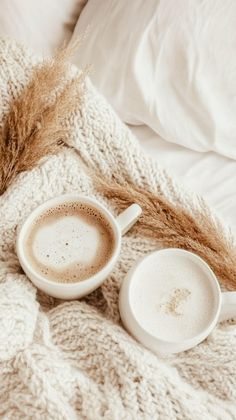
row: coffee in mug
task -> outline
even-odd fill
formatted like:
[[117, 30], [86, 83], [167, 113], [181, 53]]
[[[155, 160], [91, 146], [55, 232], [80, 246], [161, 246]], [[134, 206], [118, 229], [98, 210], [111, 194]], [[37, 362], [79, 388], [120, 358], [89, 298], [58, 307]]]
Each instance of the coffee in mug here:
[[78, 299], [92, 292], [100, 286], [111, 273], [119, 257], [121, 248], [122, 236], [130, 229], [140, 216], [142, 209], [135, 203], [129, 206], [116, 217], [104, 206], [95, 199], [74, 193], [62, 195], [48, 200], [33, 210], [17, 229], [16, 252], [23, 270], [33, 284], [45, 293], [60, 299]]
[[119, 306], [121, 318], [128, 331], [145, 346], [159, 355], [163, 356], [187, 350], [202, 342], [211, 332], [219, 321], [223, 321], [236, 316], [236, 292], [229, 292], [221, 293], [220, 286], [214, 273], [205, 261], [195, 254], [186, 250], [170, 248], [158, 250], [137, 261], [127, 274], [120, 291]]
[[89, 204], [73, 201], [59, 204], [46, 210], [35, 219], [32, 224], [25, 237], [24, 242], [25, 255], [32, 268], [46, 279], [56, 282], [65, 283], [71, 283], [83, 281], [99, 272], [107, 263], [113, 254], [115, 244], [115, 239], [113, 229], [109, 222], [98, 209]]
[[[163, 253], [158, 252], [149, 264], [143, 264], [137, 272], [136, 281], [133, 282], [131, 296], [131, 304], [134, 315], [142, 327], [151, 334], [158, 337], [163, 340], [176, 342], [185, 340], [196, 336], [209, 325], [215, 314], [217, 307], [217, 303], [214, 292], [214, 288], [211, 283], [207, 280], [207, 275], [197, 261], [190, 259], [187, 254]], [[144, 287], [145, 278], [148, 278], [147, 287]]]

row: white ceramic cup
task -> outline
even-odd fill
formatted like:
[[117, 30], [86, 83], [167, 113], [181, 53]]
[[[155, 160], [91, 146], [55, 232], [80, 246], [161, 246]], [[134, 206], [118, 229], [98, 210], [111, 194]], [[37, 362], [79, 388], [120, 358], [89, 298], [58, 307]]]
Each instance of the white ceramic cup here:
[[[236, 316], [236, 292], [228, 292], [222, 293], [219, 284], [215, 275], [206, 262], [198, 256], [193, 253], [179, 249], [170, 248], [156, 251], [144, 257], [135, 263], [128, 273], [124, 280], [120, 291], [119, 306], [121, 318], [126, 329], [140, 342], [155, 353], [164, 356], [172, 353], [176, 353], [187, 350], [195, 346], [204, 340], [212, 331], [218, 322], [229, 319]], [[202, 270], [206, 279], [210, 283], [214, 296], [214, 309], [212, 318], [204, 330], [203, 330], [196, 336], [180, 341], [166, 341], [158, 337], [158, 332], [155, 336], [146, 331], [140, 324], [134, 314], [131, 303], [131, 287], [133, 282], [135, 282], [135, 277], [139, 268], [144, 262], [148, 265], [148, 259], [154, 258], [157, 253], [159, 258], [161, 254], [179, 256], [183, 255], [198, 264], [198, 265]], [[144, 287], [148, 287], [148, 277], [144, 283]]]
[[[116, 218], [101, 204], [97, 200], [80, 195], [66, 194], [47, 201], [35, 209], [27, 218], [19, 228], [17, 236], [16, 247], [17, 254], [21, 265], [24, 271], [31, 281], [40, 289], [46, 293], [54, 297], [64, 299], [72, 299], [79, 298], [88, 294], [100, 286], [111, 272], [119, 256], [121, 245], [121, 238], [133, 225], [139, 217], [142, 211], [141, 207], [137, 204], [133, 204], [124, 211]], [[49, 280], [33, 269], [26, 256], [24, 245], [24, 240], [27, 233], [30, 229], [34, 220], [47, 210], [55, 206], [68, 202], [77, 202], [92, 206], [98, 210], [107, 220], [112, 228], [115, 240], [114, 251], [106, 265], [98, 272], [92, 276], [80, 282], [72, 283], [61, 283]]]

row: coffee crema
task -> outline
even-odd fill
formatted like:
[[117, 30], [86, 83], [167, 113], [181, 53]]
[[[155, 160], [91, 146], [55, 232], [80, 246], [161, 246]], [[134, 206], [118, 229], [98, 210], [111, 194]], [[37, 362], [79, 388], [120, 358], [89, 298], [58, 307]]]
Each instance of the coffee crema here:
[[115, 239], [113, 230], [109, 222], [99, 210], [86, 203], [69, 202], [57, 205], [47, 210], [37, 217], [33, 223], [26, 236], [24, 246], [26, 258], [33, 269], [45, 278], [56, 282], [65, 283], [73, 283], [85, 280], [100, 271], [107, 263], [112, 256], [115, 246]]

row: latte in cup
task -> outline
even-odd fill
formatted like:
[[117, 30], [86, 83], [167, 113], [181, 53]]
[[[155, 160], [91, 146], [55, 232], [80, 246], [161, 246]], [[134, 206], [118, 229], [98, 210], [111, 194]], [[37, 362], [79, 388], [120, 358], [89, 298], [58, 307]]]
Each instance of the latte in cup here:
[[131, 287], [131, 303], [133, 312], [140, 325], [148, 332], [154, 336], [166, 341], [175, 342], [189, 339], [201, 333], [211, 322], [214, 318], [217, 310], [217, 302], [215, 297], [214, 288], [209, 280], [205, 271], [199, 263], [189, 257], [188, 253], [179, 254], [166, 250], [166, 254], [163, 252], [155, 253], [141, 263]]
[[115, 248], [115, 239], [112, 227], [104, 215], [97, 209], [91, 205], [77, 202], [68, 202], [54, 206], [47, 210], [35, 219], [24, 239], [24, 245], [25, 255], [32, 268], [46, 279], [56, 282], [65, 283], [73, 283], [85, 280], [99, 272], [107, 263], [111, 258]]

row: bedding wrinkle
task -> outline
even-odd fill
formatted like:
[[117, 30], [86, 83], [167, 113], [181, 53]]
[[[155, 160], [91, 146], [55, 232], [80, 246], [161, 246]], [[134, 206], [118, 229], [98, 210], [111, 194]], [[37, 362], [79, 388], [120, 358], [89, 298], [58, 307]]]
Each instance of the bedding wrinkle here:
[[42, 0], [38, 1], [24, 0], [1, 0], [0, 13], [0, 36], [24, 43], [39, 53], [50, 57], [63, 42], [69, 42], [76, 22], [86, 1], [86, 0], [56, 0]]
[[234, 159], [230, 159], [214, 152], [197, 152], [185, 147], [173, 143], [167, 142], [147, 126], [131, 126], [131, 130], [138, 139], [144, 151], [159, 163], [167, 168], [187, 189], [191, 189], [205, 198], [217, 212], [219, 217], [229, 226], [236, 239], [236, 192], [235, 185], [236, 163]]
[[[74, 36], [81, 33], [92, 20], [96, 26], [90, 41], [78, 56], [78, 63], [85, 65], [92, 56], [97, 75], [93, 79], [94, 83], [108, 99], [124, 122], [131, 124], [147, 125], [165, 140], [201, 152], [214, 152], [236, 160], [235, 134], [236, 130], [236, 58], [235, 54], [236, 38], [235, 26], [236, 18], [236, 2], [232, 0], [218, 0], [196, 1], [182, 0], [176, 8], [176, 1], [171, 0], [147, 1], [139, 0], [123, 1], [107, 0], [110, 6], [102, 39], [102, 45], [105, 50], [112, 41], [113, 47], [109, 48], [110, 62], [105, 74], [97, 53], [97, 40], [100, 35], [100, 21], [104, 21], [104, 11], [107, 12], [107, 5], [101, 6], [97, 15], [96, 0], [90, 0], [86, 7], [87, 11], [77, 23]], [[127, 63], [124, 71], [119, 65], [121, 55], [124, 63]], [[120, 70], [114, 72], [114, 67]], [[132, 37], [129, 37], [131, 31], [132, 27]], [[121, 46], [120, 39], [124, 40]]]

